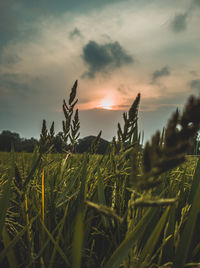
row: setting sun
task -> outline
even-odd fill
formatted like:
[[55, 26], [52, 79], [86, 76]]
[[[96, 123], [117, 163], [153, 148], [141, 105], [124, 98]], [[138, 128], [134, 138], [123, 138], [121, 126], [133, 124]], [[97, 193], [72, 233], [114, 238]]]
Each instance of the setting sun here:
[[100, 103], [99, 107], [103, 109], [112, 110], [113, 108], [112, 107], [114, 104], [113, 100], [110, 98], [106, 98], [104, 99], [100, 102]]

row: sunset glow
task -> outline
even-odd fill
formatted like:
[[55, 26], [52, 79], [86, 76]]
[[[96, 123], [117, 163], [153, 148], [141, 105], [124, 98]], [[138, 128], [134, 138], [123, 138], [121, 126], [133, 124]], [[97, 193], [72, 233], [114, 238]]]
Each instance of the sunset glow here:
[[108, 110], [112, 110], [113, 108], [114, 103], [112, 99], [110, 98], [106, 98], [102, 100], [99, 106], [100, 108]]

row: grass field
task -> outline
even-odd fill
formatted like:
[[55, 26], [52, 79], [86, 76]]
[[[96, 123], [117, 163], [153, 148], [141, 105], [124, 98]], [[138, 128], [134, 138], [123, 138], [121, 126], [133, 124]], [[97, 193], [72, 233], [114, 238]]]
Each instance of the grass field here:
[[[23, 189], [23, 185], [37, 158], [38, 152], [33, 154], [19, 153], [0, 153], [1, 189], [1, 229], [2, 235], [0, 259], [3, 267], [118, 267], [126, 267], [183, 267], [184, 263], [192, 267], [197, 267], [200, 260], [200, 241], [199, 218], [200, 201], [199, 190], [199, 175], [200, 165], [198, 157], [189, 156], [184, 164], [171, 171], [164, 174], [162, 178], [162, 183], [154, 189], [140, 192], [133, 189], [129, 180], [130, 170], [130, 165], [125, 156], [121, 158], [111, 155], [105, 157], [93, 155], [70, 155], [66, 160], [66, 155], [55, 155], [51, 154], [45, 155], [25, 189]], [[10, 180], [11, 172], [15, 173], [14, 180]], [[8, 210], [5, 215], [6, 205]], [[16, 165], [12, 166], [15, 160]]]
[[[51, 153], [54, 132], [53, 127], [48, 131], [44, 120], [41, 135], [40, 144], [32, 154], [22, 153], [15, 153], [13, 149], [10, 153], [0, 153], [0, 267], [71, 267], [75, 268], [84, 267], [103, 267], [107, 268], [130, 267], [143, 268], [170, 267], [174, 268], [191, 267], [200, 267], [200, 156], [186, 156], [186, 152], [190, 146], [190, 141], [200, 128], [200, 119], [197, 115], [200, 108], [200, 99], [190, 98], [182, 114], [177, 111], [172, 115], [163, 134], [156, 132], [151, 141], [141, 148], [139, 135], [137, 129], [137, 112], [140, 96], [139, 94], [128, 112], [123, 114], [124, 126], [118, 125], [117, 138], [113, 139], [106, 155], [96, 155], [95, 151], [98, 145], [100, 133], [86, 154], [71, 154], [67, 151], [62, 154]], [[66, 120], [63, 124], [63, 137], [64, 143], [70, 138], [72, 152], [75, 148], [79, 127], [78, 111], [75, 112], [74, 120], [72, 120], [76, 86], [74, 86], [70, 97], [69, 106], [64, 102], [63, 108]]]

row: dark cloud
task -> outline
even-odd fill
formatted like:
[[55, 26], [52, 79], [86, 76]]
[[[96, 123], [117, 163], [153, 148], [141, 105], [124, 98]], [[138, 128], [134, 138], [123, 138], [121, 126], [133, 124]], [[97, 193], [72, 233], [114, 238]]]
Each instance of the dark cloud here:
[[184, 13], [177, 13], [174, 17], [170, 25], [171, 29], [176, 33], [185, 31], [187, 29], [187, 25], [189, 20], [192, 16], [193, 11], [194, 11], [198, 8], [200, 8], [200, 0], [192, 0], [189, 6]]
[[69, 33], [69, 38], [72, 39], [77, 36], [78, 37], [82, 37], [82, 35], [79, 29], [78, 28], [74, 28], [74, 30]]
[[128, 64], [134, 61], [133, 57], [127, 54], [127, 53], [121, 46], [118, 42], [108, 43], [102, 45], [97, 43], [94, 41], [89, 41], [89, 43], [84, 46], [83, 49], [83, 55], [82, 55], [84, 62], [88, 65], [89, 69], [87, 73], [86, 74], [88, 77], [93, 78], [94, 77], [96, 73], [103, 73], [110, 70], [121, 67], [123, 65]]
[[162, 68], [162, 69], [154, 71], [154, 73], [152, 75], [152, 82], [154, 82], [159, 78], [165, 76], [169, 76], [171, 73], [168, 67], [166, 66]]
[[172, 22], [171, 23], [171, 28], [174, 32], [178, 33], [176, 32], [181, 32], [185, 30], [186, 30], [187, 26], [188, 12], [184, 12], [186, 13], [182, 13], [176, 14]]
[[189, 82], [191, 88], [194, 89], [200, 90], [200, 79], [194, 79], [196, 80], [191, 80], [190, 83]]

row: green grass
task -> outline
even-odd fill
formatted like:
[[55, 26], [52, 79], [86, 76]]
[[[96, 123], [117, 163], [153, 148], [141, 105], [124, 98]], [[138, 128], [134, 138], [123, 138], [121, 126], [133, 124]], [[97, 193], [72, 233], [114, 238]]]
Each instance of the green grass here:
[[[150, 191], [136, 191], [131, 187], [130, 176], [130, 163], [125, 156], [121, 158], [111, 154], [105, 157], [97, 155], [71, 155], [65, 160], [65, 154], [58, 155], [50, 154], [43, 156], [25, 190], [19, 188], [15, 178], [12, 174], [14, 168], [13, 157], [18, 168], [22, 185], [29, 174], [37, 158], [37, 154], [11, 153], [0, 153], [1, 187], [1, 211], [7, 211], [1, 214], [1, 221], [3, 229], [0, 258], [2, 265], [29, 267], [84, 267], [129, 267], [161, 267], [169, 262], [169, 267], [184, 267], [184, 263], [200, 263], [200, 240], [198, 223], [199, 201], [198, 176], [194, 171], [199, 168], [198, 157], [189, 156], [184, 164], [163, 175], [162, 182], [157, 188]], [[134, 206], [134, 201], [139, 198], [157, 200], [156, 207]], [[178, 198], [174, 205], [159, 205], [160, 198]], [[44, 169], [44, 200], [42, 203], [42, 177]]]

